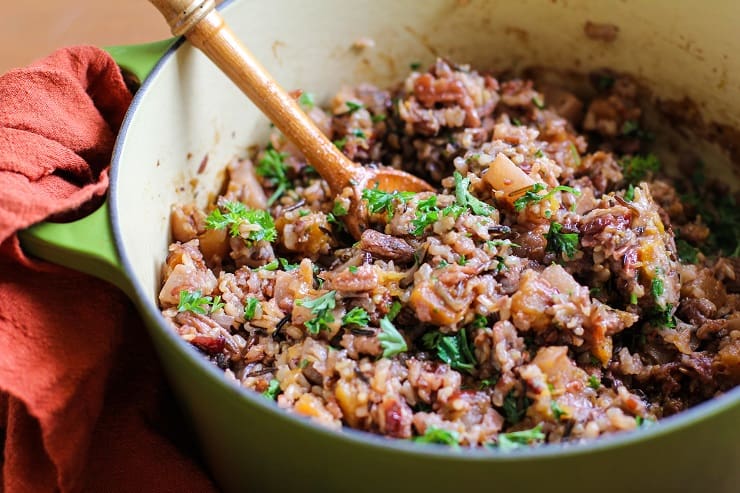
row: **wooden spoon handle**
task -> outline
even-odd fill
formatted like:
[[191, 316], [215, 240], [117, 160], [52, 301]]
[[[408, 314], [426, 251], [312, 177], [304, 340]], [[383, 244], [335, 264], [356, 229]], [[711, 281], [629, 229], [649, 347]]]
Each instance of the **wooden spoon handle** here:
[[328, 183], [334, 195], [339, 195], [352, 179], [362, 175], [362, 168], [351, 161], [324, 135], [290, 95], [276, 82], [235, 35], [215, 8], [214, 0], [149, 0], [166, 18], [174, 35], [185, 35], [189, 41], [203, 52], [224, 72], [305, 156], [307, 160]]

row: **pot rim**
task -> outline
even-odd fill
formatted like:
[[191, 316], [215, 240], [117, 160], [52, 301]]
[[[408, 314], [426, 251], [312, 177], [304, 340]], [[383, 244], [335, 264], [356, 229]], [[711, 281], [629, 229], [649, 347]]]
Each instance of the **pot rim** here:
[[[485, 447], [473, 449], [459, 449], [437, 444], [418, 444], [409, 440], [393, 439], [343, 426], [341, 431], [330, 429], [308, 418], [293, 414], [257, 393], [229, 383], [223, 376], [223, 371], [211, 364], [194, 348], [187, 344], [170, 329], [155, 302], [148, 296], [142, 283], [134, 274], [133, 264], [123, 244], [118, 204], [122, 192], [118, 187], [123, 148], [136, 111], [155, 80], [163, 68], [185, 42], [185, 37], [180, 37], [169, 48], [156, 64], [135, 95], [125, 117], [116, 140], [111, 162], [109, 195], [110, 199], [110, 217], [114, 243], [119, 255], [122, 267], [131, 284], [139, 310], [143, 311], [147, 319], [156, 321], [156, 327], [179, 354], [208, 376], [209, 384], [221, 386], [234, 397], [259, 408], [261, 412], [272, 414], [287, 425], [299, 427], [324, 439], [344, 441], [355, 446], [372, 447], [378, 450], [445, 460], [478, 462], [482, 461], [499, 462], [546, 459], [559, 459], [603, 452], [621, 447], [634, 446], [681, 430], [721, 413], [740, 406], [740, 386], [682, 412], [663, 419], [649, 428], [617, 433], [575, 444], [569, 443], [544, 444], [536, 447], [529, 447], [511, 452]], [[238, 0], [224, 0], [217, 10], [227, 9]]]

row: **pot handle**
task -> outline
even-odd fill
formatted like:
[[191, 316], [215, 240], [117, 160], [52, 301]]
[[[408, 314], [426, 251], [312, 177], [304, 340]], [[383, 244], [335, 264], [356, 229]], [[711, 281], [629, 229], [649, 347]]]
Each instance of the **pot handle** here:
[[[19, 232], [19, 237], [23, 250], [32, 256], [94, 276], [109, 282], [123, 290], [129, 297], [133, 297], [133, 289], [123, 267], [115, 245], [111, 227], [108, 202], [104, 204], [91, 214], [75, 221], [66, 223], [42, 222]], [[145, 79], [165, 52], [176, 42], [178, 38], [171, 38], [165, 40], [147, 44], [109, 47], [105, 48], [122, 68], [132, 73], [141, 81]]]

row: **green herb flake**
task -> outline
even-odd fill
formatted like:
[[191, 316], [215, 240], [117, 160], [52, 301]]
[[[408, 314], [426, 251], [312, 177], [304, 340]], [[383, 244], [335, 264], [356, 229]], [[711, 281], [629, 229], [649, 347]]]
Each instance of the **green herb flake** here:
[[400, 311], [402, 307], [401, 303], [397, 300], [394, 300], [386, 316], [391, 321], [392, 321], [396, 318]]
[[209, 306], [213, 298], [209, 296], [203, 296], [200, 290], [192, 292], [185, 290], [181, 290], [178, 305], [178, 312], [182, 312], [189, 311], [197, 314], [206, 315], [209, 310]]
[[638, 302], [638, 297], [636, 292], [631, 292], [630, 295], [630, 304], [632, 305], [636, 305]]
[[299, 368], [302, 369], [306, 368], [309, 364], [309, 360], [307, 359], [303, 359], [300, 361]]
[[633, 184], [630, 183], [627, 189], [624, 194], [624, 200], [629, 201], [627, 202], [632, 202], [634, 199], [635, 188], [634, 188]]
[[498, 436], [497, 446], [500, 450], [507, 451], [517, 449], [524, 446], [530, 445], [536, 442], [544, 440], [546, 436], [542, 431], [542, 425], [540, 423], [535, 427], [528, 430], [506, 433], [500, 433]]
[[381, 122], [387, 119], [386, 115], [382, 114], [375, 114], [377, 115], [372, 115], [371, 120], [374, 124], [375, 123]]
[[281, 258], [278, 259], [283, 269], [287, 272], [287, 271], [291, 271], [297, 269], [299, 266], [299, 264], [293, 264], [289, 263], [287, 259], [281, 257]]
[[567, 417], [567, 412], [565, 411], [561, 408], [556, 400], [551, 400], [550, 407], [551, 410], [555, 419], [559, 421], [562, 417]]
[[400, 192], [396, 191], [392, 192], [385, 192], [378, 189], [377, 183], [375, 187], [376, 188], [363, 190], [362, 195], [363, 200], [367, 201], [369, 209], [371, 213], [379, 213], [387, 210], [388, 221], [393, 217], [393, 202], [397, 201], [404, 204], [417, 194], [413, 192]]
[[258, 268], [262, 270], [273, 271], [274, 271], [278, 270], [279, 266], [279, 260], [277, 259], [273, 259], [272, 261]]
[[349, 266], [348, 269], [350, 273], [355, 274], [358, 272], [358, 267], [353, 265], [354, 266]]
[[555, 193], [560, 192], [570, 193], [576, 196], [580, 196], [580, 191], [572, 187], [562, 185], [554, 187], [545, 194], [541, 194], [540, 192], [547, 190], [544, 184], [538, 182], [533, 185], [520, 197], [514, 202], [514, 207], [517, 212], [522, 210], [529, 205], [535, 204], [545, 199], [551, 198]]
[[668, 329], [676, 328], [676, 320], [673, 314], [673, 304], [668, 304], [664, 307], [658, 306], [653, 309], [650, 318], [651, 325], [659, 328]]
[[225, 306], [225, 303], [221, 301], [221, 297], [222, 296], [218, 295], [214, 297], [214, 298], [211, 305], [210, 312], [214, 313]]
[[350, 114], [355, 112], [365, 107], [364, 104], [352, 101], [345, 101], [345, 105], [348, 107], [349, 111], [348, 111]]
[[299, 218], [300, 217], [305, 217], [309, 215], [310, 213], [310, 211], [305, 209], [302, 209], [298, 211]]
[[231, 236], [236, 237], [241, 235], [240, 226], [245, 222], [255, 226], [249, 230], [244, 238], [248, 242], [264, 241], [273, 242], [277, 237], [277, 231], [272, 217], [269, 212], [262, 210], [257, 210], [247, 209], [243, 203], [239, 202], [225, 202], [221, 207], [213, 210], [206, 218], [206, 229], [221, 229], [228, 228]]
[[464, 371], [471, 374], [477, 365], [477, 361], [474, 355], [474, 350], [468, 341], [466, 330], [462, 329], [455, 334], [451, 335], [445, 335], [437, 331], [429, 332], [422, 336], [422, 343], [424, 347], [430, 350], [435, 350], [438, 358], [452, 368], [459, 371]]
[[465, 255], [460, 255], [460, 256], [457, 261], [458, 265], [463, 266], [464, 266], [467, 264], [467, 260]]
[[265, 151], [256, 168], [256, 173], [268, 180], [271, 186], [275, 187], [275, 190], [268, 200], [267, 205], [270, 206], [288, 189], [292, 187], [291, 183], [287, 175], [287, 166], [284, 159], [289, 155], [277, 151], [271, 148]]
[[267, 389], [261, 394], [265, 397], [271, 400], [276, 400], [281, 391], [280, 382], [276, 379], [272, 379], [269, 383]]
[[482, 216], [490, 216], [495, 210], [492, 206], [482, 201], [469, 192], [470, 178], [465, 178], [456, 170], [453, 175], [455, 182], [455, 193], [457, 205], [469, 208], [474, 214]]
[[336, 306], [336, 291], [332, 290], [314, 299], [296, 299], [295, 303], [300, 306], [310, 309], [312, 314], [316, 317], [304, 323], [310, 334], [316, 335], [322, 330], [329, 330], [329, 324], [335, 321], [332, 312]]
[[332, 213], [337, 217], [345, 216], [348, 212], [346, 208], [339, 202], [335, 201], [333, 205]]
[[430, 426], [425, 431], [424, 435], [413, 438], [413, 441], [419, 443], [433, 443], [447, 445], [455, 447], [459, 446], [460, 437], [458, 433], [454, 431], [450, 431], [432, 426]]
[[536, 95], [531, 100], [534, 105], [535, 106], [539, 109], [543, 109], [545, 108], [545, 104], [543, 100], [537, 95]]
[[354, 136], [358, 138], [365, 139], [367, 139], [367, 135], [363, 130], [359, 129], [355, 129], [350, 133]]
[[682, 262], [690, 264], [698, 264], [698, 249], [697, 249], [684, 240], [680, 238], [676, 240], [676, 245], [679, 258]]
[[564, 255], [568, 258], [573, 258], [576, 254], [579, 241], [579, 237], [577, 233], [562, 233], [562, 225], [556, 222], [551, 222], [549, 231], [546, 235], [547, 244], [546, 247], [546, 251], [560, 255]]
[[339, 149], [343, 151], [347, 141], [347, 137], [342, 137], [344, 138], [338, 139], [333, 141], [333, 144]]
[[369, 321], [369, 316], [368, 312], [364, 309], [360, 307], [354, 307], [347, 313], [346, 313], [342, 319], [342, 326], [355, 325], [361, 327], [366, 327]]
[[407, 351], [408, 347], [404, 338], [389, 319], [387, 316], [381, 319], [380, 322], [381, 333], [377, 336], [384, 351], [381, 357], [388, 358]]
[[487, 317], [484, 316], [477, 313], [471, 325], [472, 330], [473, 329], [479, 329], [487, 327], [488, 323]]
[[635, 419], [637, 427], [640, 428], [648, 428], [656, 424], [655, 420], [649, 418], [645, 418], [641, 416], [637, 416]]
[[534, 155], [537, 158], [543, 158], [545, 157], [545, 153], [541, 149], [537, 149]]
[[425, 199], [419, 201], [416, 210], [416, 217], [410, 222], [414, 228], [411, 232], [416, 236], [422, 236], [427, 227], [435, 223], [439, 218], [439, 210], [436, 206], [437, 200], [437, 195], [433, 195]]
[[648, 154], [644, 156], [637, 155], [637, 156], [623, 158], [620, 163], [625, 181], [634, 185], [646, 179], [651, 175], [659, 171], [661, 166], [657, 157], [653, 154]]
[[589, 387], [595, 390], [599, 389], [601, 385], [600, 379], [595, 375], [590, 375], [587, 383]]
[[410, 63], [409, 66], [412, 71], [418, 71], [421, 67], [422, 66], [421, 62], [416, 61]]
[[523, 399], [521, 403], [515, 394], [515, 390], [511, 390], [506, 396], [502, 407], [505, 419], [511, 424], [517, 424], [523, 418], [526, 413], [527, 408], [529, 404], [528, 399]]
[[260, 303], [259, 299], [252, 297], [248, 297], [245, 302], [244, 313], [244, 318], [247, 320], [252, 320], [255, 316], [256, 310]]
[[313, 93], [303, 91], [298, 99], [299, 104], [305, 108], [305, 109], [310, 110], [314, 108], [315, 104], [315, 99]]
[[656, 277], [653, 278], [651, 284], [651, 291], [653, 295], [656, 299], [663, 295], [664, 291], [664, 285], [663, 280], [660, 276], [660, 270], [656, 268]]

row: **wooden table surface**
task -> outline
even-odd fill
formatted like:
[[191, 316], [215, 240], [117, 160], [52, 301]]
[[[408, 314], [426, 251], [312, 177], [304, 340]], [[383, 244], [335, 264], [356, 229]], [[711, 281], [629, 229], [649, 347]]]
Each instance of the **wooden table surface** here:
[[3, 4], [3, 13], [0, 17], [0, 74], [12, 68], [24, 65], [50, 53], [59, 47], [78, 44], [90, 44], [102, 46], [148, 42], [163, 39], [169, 36], [168, 28], [158, 11], [145, 0], [0, 0]]

